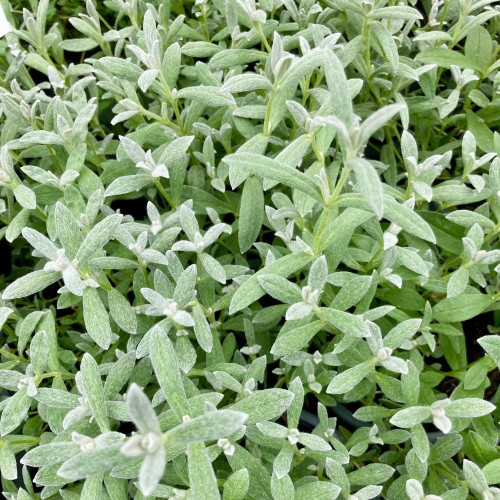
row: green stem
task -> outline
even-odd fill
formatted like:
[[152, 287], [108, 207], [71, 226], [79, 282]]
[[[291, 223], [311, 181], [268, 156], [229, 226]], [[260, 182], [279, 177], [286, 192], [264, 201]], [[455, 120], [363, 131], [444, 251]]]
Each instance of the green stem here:
[[154, 182], [157, 188], [160, 192], [163, 197], [170, 207], [175, 211], [176, 207], [174, 203], [168, 195], [165, 190], [161, 184], [160, 180], [157, 177], [154, 181]]
[[324, 164], [324, 155], [319, 151], [315, 138], [316, 137], [312, 137], [312, 142], [311, 140], [312, 148], [316, 156], [319, 163]]
[[365, 60], [366, 70], [365, 77], [368, 82], [370, 80], [371, 66], [370, 40], [370, 26], [369, 22], [367, 18], [365, 18], [363, 26], [363, 36], [365, 39]]
[[268, 52], [270, 53], [272, 49], [267, 40], [264, 34], [261, 26], [260, 23], [254, 23], [254, 26], [260, 37], [263, 44]]
[[350, 166], [345, 165], [341, 175], [337, 183], [334, 191], [330, 199], [327, 203], [322, 213], [320, 222], [318, 230], [315, 236], [315, 247], [317, 242], [319, 242], [322, 234], [326, 226], [330, 213], [330, 209], [335, 203], [339, 196], [344, 185], [348, 178], [351, 168]]
[[147, 289], [148, 288], [150, 288], [150, 282], [148, 273], [146, 267], [140, 263], [139, 264], [139, 265], [144, 277]]
[[162, 72], [160, 72], [159, 77], [164, 90], [168, 100], [169, 100], [172, 105], [176, 119], [178, 123], [178, 131], [184, 135], [186, 135], [186, 131], [183, 126], [181, 115], [178, 105], [177, 101], [172, 94], [172, 91]]
[[181, 133], [181, 131], [180, 127], [179, 127], [168, 119], [150, 111], [143, 108], [142, 110], [143, 114], [152, 118], [155, 120], [165, 124], [177, 131]]
[[13, 359], [19, 362], [25, 363], [29, 363], [29, 360], [25, 359], [24, 357], [18, 356], [10, 352], [3, 349], [0, 349], [0, 355]]
[[344, 185], [347, 180], [351, 170], [351, 166], [345, 165], [340, 178], [336, 185], [335, 189], [330, 200], [328, 202], [327, 207], [330, 207], [334, 205], [334, 204], [337, 200]]
[[272, 91], [269, 100], [267, 104], [266, 113], [264, 123], [263, 131], [264, 135], [268, 137], [270, 136], [272, 131], [271, 128], [271, 111], [275, 95], [275, 91]]

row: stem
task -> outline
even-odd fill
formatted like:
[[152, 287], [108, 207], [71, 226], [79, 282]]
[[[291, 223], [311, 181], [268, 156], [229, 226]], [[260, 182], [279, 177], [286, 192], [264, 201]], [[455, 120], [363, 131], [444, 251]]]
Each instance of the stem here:
[[444, 0], [444, 4], [442, 13], [439, 25], [439, 31], [442, 31], [444, 23], [448, 9], [450, 2], [449, 0]]
[[37, 214], [44, 220], [47, 220], [47, 215], [37, 204], [36, 210]]
[[174, 112], [176, 118], [178, 123], [178, 131], [184, 135], [186, 135], [186, 131], [183, 126], [182, 121], [181, 115], [179, 110], [177, 100], [173, 97], [171, 89], [162, 72], [160, 71], [159, 75], [160, 81], [164, 89], [168, 99], [172, 105]]
[[180, 132], [184, 135], [186, 135], [186, 131], [183, 125], [180, 110], [179, 112], [178, 104], [176, 99], [172, 99], [172, 104], [175, 116], [179, 125]]
[[371, 68], [371, 64], [370, 41], [370, 26], [369, 21], [365, 17], [363, 28], [363, 35], [365, 39], [365, 58], [366, 70], [365, 77], [368, 82], [370, 78]]
[[15, 360], [19, 362], [25, 363], [29, 363], [29, 360], [25, 359], [24, 357], [18, 356], [10, 352], [3, 349], [0, 349], [0, 355], [2, 355], [8, 358], [14, 359]]
[[32, 444], [36, 444], [40, 443], [41, 439], [38, 437], [30, 437], [26, 436], [23, 440], [4, 440], [0, 439], [0, 447], [4, 446], [5, 444], [14, 445], [27, 445], [31, 446]]
[[55, 68], [57, 73], [61, 79], [62, 80], [64, 81], [65, 79], [62, 74], [61, 74], [57, 68], [57, 64], [53, 61], [48, 52], [44, 44], [40, 47], [40, 51], [42, 55], [42, 56], [49, 64]]
[[380, 255], [384, 248], [383, 249], [383, 245], [381, 245], [371, 258], [365, 266], [365, 270], [369, 270], [372, 268], [370, 267], [377, 258]]
[[204, 377], [205, 372], [202, 370], [195, 369], [191, 369], [187, 374], [188, 377]]
[[60, 172], [63, 173], [64, 173], [65, 169], [59, 162], [55, 153], [51, 146], [47, 144], [46, 146], [49, 151], [49, 153], [54, 163], [57, 167]]
[[146, 287], [149, 288], [150, 288], [150, 282], [148, 273], [146, 267], [140, 263], [139, 264], [139, 265], [145, 279]]
[[312, 137], [312, 141], [311, 142], [312, 148], [316, 156], [319, 163], [324, 164], [324, 158], [323, 154], [319, 151], [315, 138], [316, 137]]
[[99, 19], [101, 20], [108, 30], [113, 30], [113, 28], [106, 20], [101, 14], [101, 13], [98, 12]]
[[207, 18], [207, 12], [206, 5], [202, 3], [201, 7], [202, 13], [202, 24], [204, 28], [205, 34], [204, 33], [205, 38], [209, 43], [210, 41], [210, 35], [208, 27]]
[[271, 118], [271, 111], [275, 95], [275, 91], [272, 91], [272, 92], [267, 105], [265, 118], [263, 130], [264, 130], [264, 135], [268, 137], [270, 136], [272, 131], [270, 122]]
[[318, 230], [315, 236], [315, 253], [317, 249], [316, 246], [318, 241], [319, 242], [323, 231], [324, 231], [326, 224], [330, 214], [330, 209], [335, 203], [339, 196], [343, 186], [347, 180], [352, 167], [345, 165], [340, 178], [337, 183], [334, 191], [329, 201], [328, 201], [322, 214]]
[[440, 471], [438, 472], [442, 474], [455, 483], [461, 485], [467, 485], [468, 483], [457, 478], [451, 471], [447, 470], [449, 468], [444, 468], [444, 464], [442, 463], [441, 462], [440, 466], [434, 466], [435, 470]]
[[260, 23], [254, 23], [254, 26], [260, 37], [263, 44], [268, 52], [270, 53], [272, 49], [267, 40], [264, 34], [261, 26]]
[[343, 186], [347, 180], [351, 170], [351, 166], [345, 165], [340, 178], [336, 186], [331, 198], [327, 203], [327, 207], [331, 207], [336, 201], [338, 197], [339, 196]]
[[156, 178], [155, 177], [154, 182], [156, 186], [170, 207], [175, 211], [176, 207], [174, 203], [168, 195], [161, 184], [160, 179]]
[[179, 127], [168, 119], [150, 111], [143, 108], [142, 111], [145, 115], [150, 117], [157, 121], [158, 121], [167, 125], [175, 130], [179, 132], [181, 132], [181, 131], [180, 127]]

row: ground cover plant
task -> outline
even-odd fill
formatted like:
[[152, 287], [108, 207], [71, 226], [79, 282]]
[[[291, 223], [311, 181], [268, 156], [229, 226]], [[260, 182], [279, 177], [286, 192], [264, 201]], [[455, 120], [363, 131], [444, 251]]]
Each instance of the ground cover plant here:
[[500, 337], [500, 134], [500, 8], [496, 0], [209, 0], [0, 1], [13, 29], [0, 40], [0, 245], [2, 265], [0, 313], [0, 468], [3, 496], [18, 499], [256, 499], [433, 500], [500, 499], [499, 395]]

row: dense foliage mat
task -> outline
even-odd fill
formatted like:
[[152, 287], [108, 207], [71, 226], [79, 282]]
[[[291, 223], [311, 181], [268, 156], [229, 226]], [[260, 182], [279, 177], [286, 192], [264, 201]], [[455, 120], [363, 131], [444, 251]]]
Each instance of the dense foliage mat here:
[[112, 500], [150, 497], [201, 500], [275, 499], [500, 500], [499, 395], [500, 335], [500, 134], [500, 10], [496, 0], [200, 0], [12, 1], [0, 0], [13, 29], [0, 40], [0, 244], [2, 267], [0, 314], [0, 468], [5, 498]]

